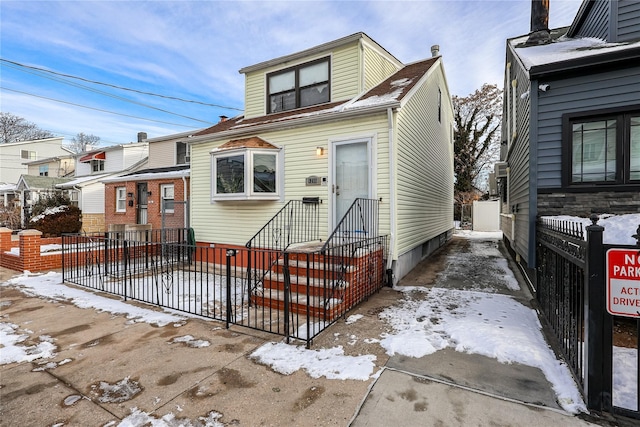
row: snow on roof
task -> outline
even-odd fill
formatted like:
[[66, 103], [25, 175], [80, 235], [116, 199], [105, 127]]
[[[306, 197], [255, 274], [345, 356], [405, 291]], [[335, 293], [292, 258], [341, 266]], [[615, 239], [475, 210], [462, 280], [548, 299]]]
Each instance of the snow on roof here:
[[15, 191], [16, 187], [17, 184], [14, 184], [0, 183], [0, 193], [4, 192], [8, 192]]
[[548, 44], [524, 47], [524, 43], [528, 36], [511, 39], [509, 43], [523, 63], [523, 64], [528, 71], [533, 67], [538, 66], [564, 62], [580, 58], [595, 57], [602, 54], [625, 50], [640, 47], [640, 41], [632, 43], [608, 43], [603, 40], [595, 38], [570, 38], [564, 35]]
[[130, 174], [122, 176], [112, 177], [100, 180], [100, 182], [106, 183], [142, 180], [162, 179], [173, 178], [190, 177], [190, 169], [183, 169], [179, 170], [160, 172], [147, 172]]

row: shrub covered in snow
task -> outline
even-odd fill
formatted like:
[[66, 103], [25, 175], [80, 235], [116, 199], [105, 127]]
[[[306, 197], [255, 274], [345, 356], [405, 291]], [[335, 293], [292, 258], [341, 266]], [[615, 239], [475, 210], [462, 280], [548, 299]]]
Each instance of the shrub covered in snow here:
[[52, 194], [39, 200], [33, 205], [32, 210], [33, 217], [30, 220], [29, 227], [41, 231], [45, 237], [57, 237], [64, 233], [75, 233], [79, 232], [82, 226], [80, 209], [74, 206], [70, 206], [70, 202], [68, 198], [60, 194]]

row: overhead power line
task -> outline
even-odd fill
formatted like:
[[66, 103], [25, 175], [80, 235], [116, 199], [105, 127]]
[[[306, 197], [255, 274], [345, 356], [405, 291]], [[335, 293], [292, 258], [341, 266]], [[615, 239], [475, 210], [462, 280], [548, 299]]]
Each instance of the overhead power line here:
[[2, 58], [0, 58], [0, 61], [15, 65], [21, 67], [70, 78], [79, 80], [94, 84], [96, 84], [136, 93], [168, 99], [182, 102], [198, 104], [206, 106], [239, 111], [244, 111], [238, 108], [208, 103], [171, 96], [138, 90], [108, 83], [88, 79], [81, 77], [49, 70], [42, 68], [28, 65]]
[[[42, 72], [35, 70], [19, 70], [21, 71], [64, 84], [105, 96], [121, 101], [162, 112], [168, 114], [210, 125], [214, 124], [211, 122], [180, 114], [139, 102], [131, 100], [130, 99], [107, 92], [79, 83], [71, 81], [52, 75], [47, 75]], [[9, 63], [9, 67], [17, 69], [21, 68]]]
[[56, 99], [42, 96], [22, 91], [11, 89], [0, 85], [0, 89], [22, 94], [52, 101], [75, 106], [83, 108], [107, 113], [147, 121], [165, 124], [193, 129], [197, 129], [198, 127], [179, 124], [136, 116], [111, 111], [83, 105], [66, 101]]

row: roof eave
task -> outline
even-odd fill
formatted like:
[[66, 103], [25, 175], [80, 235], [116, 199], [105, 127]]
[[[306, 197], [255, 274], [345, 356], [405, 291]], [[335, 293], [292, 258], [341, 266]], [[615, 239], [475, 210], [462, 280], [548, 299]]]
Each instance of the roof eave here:
[[343, 46], [347, 44], [355, 42], [362, 39], [379, 47], [380, 49], [388, 54], [390, 58], [394, 60], [401, 65], [402, 63], [378, 43], [363, 32], [357, 32], [357, 33], [335, 40], [301, 51], [287, 55], [261, 62], [257, 64], [245, 67], [239, 70], [240, 75], [292, 61], [296, 61], [302, 59]]
[[222, 139], [244, 135], [249, 135], [274, 130], [279, 130], [295, 128], [312, 124], [317, 124], [348, 119], [382, 112], [386, 112], [390, 108], [400, 108], [400, 101], [392, 101], [371, 106], [349, 109], [345, 111], [333, 111], [322, 114], [291, 119], [254, 125], [241, 128], [230, 129], [216, 133], [212, 133], [191, 138], [188, 143], [195, 145], [208, 142], [215, 140]]

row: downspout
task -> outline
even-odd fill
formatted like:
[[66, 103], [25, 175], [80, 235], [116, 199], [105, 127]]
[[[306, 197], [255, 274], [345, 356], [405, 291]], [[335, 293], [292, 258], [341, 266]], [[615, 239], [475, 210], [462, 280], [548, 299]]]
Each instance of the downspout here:
[[[393, 258], [395, 254], [395, 238], [397, 230], [396, 230], [395, 197], [395, 177], [396, 173], [394, 151], [393, 113], [393, 108], [387, 108], [388, 124], [389, 159], [389, 207], [390, 229], [389, 252], [387, 258], [387, 271], [392, 270]], [[393, 283], [388, 283], [388, 286], [393, 287]], [[389, 274], [390, 278], [392, 278], [393, 274]]]
[[190, 225], [190, 218], [187, 217], [190, 216], [189, 201], [187, 196], [187, 192], [186, 179], [184, 175], [182, 175], [183, 187], [183, 194], [185, 202], [185, 207], [188, 211], [189, 215], [184, 215], [184, 224], [185, 228], [189, 228], [187, 226], [188, 221]]

